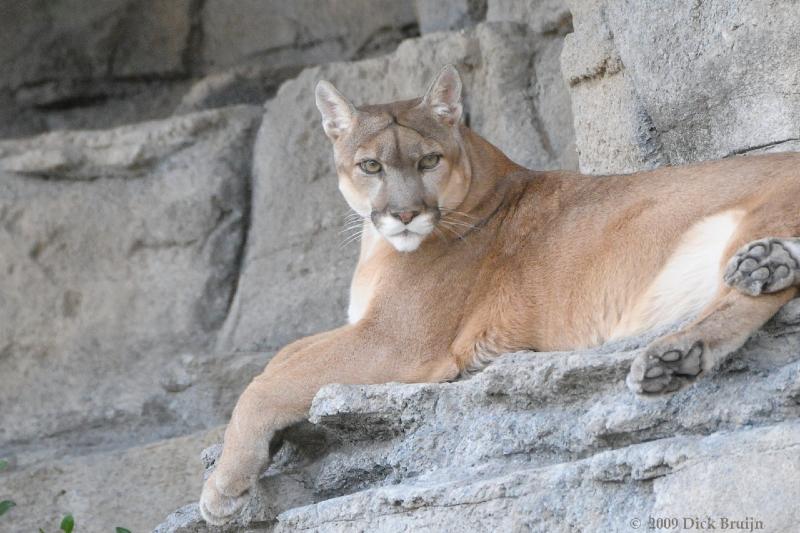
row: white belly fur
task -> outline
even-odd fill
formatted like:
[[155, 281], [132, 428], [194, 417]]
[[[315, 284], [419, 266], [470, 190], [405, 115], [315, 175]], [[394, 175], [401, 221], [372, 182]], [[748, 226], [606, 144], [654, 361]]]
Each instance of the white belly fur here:
[[723, 283], [721, 272], [722, 255], [744, 215], [744, 211], [732, 209], [703, 219], [688, 230], [675, 251], [643, 295], [634, 302], [632, 307], [624, 312], [619, 322], [610, 335], [609, 340], [628, 337], [671, 324], [700, 312], [714, 297]]

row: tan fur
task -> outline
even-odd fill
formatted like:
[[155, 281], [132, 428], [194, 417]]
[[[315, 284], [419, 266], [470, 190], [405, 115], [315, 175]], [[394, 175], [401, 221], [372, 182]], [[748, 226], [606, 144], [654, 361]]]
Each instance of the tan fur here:
[[[502, 353], [518, 350], [558, 351], [587, 347], [697, 314], [695, 321], [679, 332], [656, 341], [635, 360], [627, 383], [639, 393], [669, 392], [686, 383], [737, 348], [797, 292], [800, 276], [788, 288], [754, 297], [725, 284], [722, 276], [730, 260], [734, 272], [745, 255], [733, 256], [743, 245], [765, 237], [792, 239], [800, 236], [800, 154], [790, 153], [737, 158], [627, 175], [595, 177], [568, 172], [536, 172], [516, 165], [480, 136], [460, 124], [460, 81], [452, 67], [446, 68], [422, 99], [356, 109], [328, 84], [321, 84], [317, 95], [326, 130], [333, 141], [340, 187], [367, 227], [352, 285], [351, 325], [295, 342], [280, 352], [240, 397], [225, 435], [224, 451], [202, 494], [201, 508], [206, 520], [223, 523], [243, 504], [243, 495], [269, 460], [269, 441], [277, 431], [304, 418], [318, 388], [330, 383], [427, 382], [447, 380]], [[442, 208], [435, 229], [411, 252], [400, 252], [371, 225], [400, 199], [424, 215]], [[363, 156], [382, 162], [386, 174], [378, 181], [359, 174], [357, 163]], [[443, 155], [435, 174], [419, 173], [413, 163], [432, 150]], [[784, 249], [800, 249], [794, 240]]]

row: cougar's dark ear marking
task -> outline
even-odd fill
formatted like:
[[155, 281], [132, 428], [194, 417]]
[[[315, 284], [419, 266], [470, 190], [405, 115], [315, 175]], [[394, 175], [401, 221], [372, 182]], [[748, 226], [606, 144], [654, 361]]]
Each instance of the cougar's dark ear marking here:
[[462, 113], [462, 82], [459, 74], [456, 68], [452, 64], [447, 64], [439, 73], [431, 84], [422, 101], [426, 105], [430, 107], [433, 112], [445, 122], [452, 125], [456, 124], [460, 120]]
[[322, 80], [316, 84], [315, 95], [316, 105], [322, 116], [323, 129], [327, 135], [333, 142], [352, 127], [356, 113], [355, 107], [328, 81]]

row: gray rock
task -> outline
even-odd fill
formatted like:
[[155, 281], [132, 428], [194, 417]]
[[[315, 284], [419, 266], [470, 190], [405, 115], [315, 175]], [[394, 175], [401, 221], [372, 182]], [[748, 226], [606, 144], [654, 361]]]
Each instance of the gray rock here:
[[[793, 449], [800, 440], [800, 424], [794, 421], [757, 429], [746, 429], [730, 434], [670, 438], [600, 453], [592, 457], [563, 464], [539, 466], [521, 466], [493, 476], [481, 475], [465, 479], [454, 476], [450, 479], [410, 486], [387, 486], [329, 500], [283, 513], [274, 531], [286, 532], [303, 530], [323, 532], [394, 531], [525, 531], [548, 532], [593, 531], [621, 531], [647, 529], [649, 518], [672, 519], [672, 529], [694, 529], [692, 520], [711, 519], [718, 529], [733, 529], [722, 522], [758, 520], [766, 530], [791, 531], [800, 516], [795, 506], [785, 504], [800, 496], [800, 486], [796, 482], [800, 469], [800, 460]], [[749, 526], [741, 525], [735, 530], [749, 530]]]
[[800, 51], [796, 44], [800, 38], [800, 11], [792, 0], [777, 1], [767, 8], [759, 3], [735, 3], [719, 0], [700, 3], [682, 2], [662, 2], [654, 5], [616, 0], [576, 0], [569, 2], [575, 19], [575, 32], [567, 37], [562, 59], [563, 70], [571, 91], [581, 171], [592, 173], [625, 172], [664, 165], [719, 158], [736, 154], [765, 151], [796, 150], [800, 147]]
[[303, 68], [296, 66], [292, 66], [281, 68], [275, 68], [259, 65], [247, 65], [226, 70], [222, 72], [206, 76], [194, 83], [182, 98], [180, 103], [175, 110], [175, 114], [181, 114], [232, 105], [241, 104], [263, 105], [264, 102], [273, 97], [282, 83], [298, 74]]
[[[0, 88], [53, 87], [56, 80], [78, 83], [87, 80], [118, 76], [176, 75], [184, 71], [183, 53], [188, 43], [191, 26], [191, 0], [177, 0], [166, 2], [147, 0], [113, 0], [102, 2], [34, 0], [30, 2], [3, 2], [0, 8], [0, 82]], [[61, 92], [60, 98], [74, 97], [76, 93]], [[55, 92], [49, 100], [39, 100], [42, 104], [55, 102]], [[63, 86], [64, 92], [69, 87], [68, 83]]]
[[412, 0], [348, 0], [333, 2], [320, 2], [313, 0], [297, 0], [290, 2], [279, 0], [213, 0], [204, 6], [202, 14], [203, 39], [201, 55], [206, 69], [217, 69], [238, 65], [245, 61], [275, 68], [293, 65], [311, 65], [323, 62], [364, 57], [368, 54], [387, 51], [386, 44], [393, 48], [399, 38], [408, 36], [402, 32], [416, 29], [416, 18]]
[[190, 354], [186, 354], [175, 362], [162, 373], [159, 381], [161, 386], [165, 391], [175, 393], [183, 392], [192, 385], [194, 381], [193, 377], [187, 368], [193, 361], [195, 357]]
[[[330, 385], [319, 391], [312, 405], [309, 424], [286, 433], [284, 446], [263, 477], [241, 520], [223, 531], [259, 530], [274, 531], [459, 531], [463, 530], [622, 531], [636, 518], [646, 524], [648, 517], [703, 517], [763, 520], [768, 530], [789, 531], [799, 516], [794, 505], [800, 463], [794, 450], [800, 442], [800, 299], [795, 300], [727, 362], [721, 371], [672, 396], [650, 399], [634, 396], [623, 384], [631, 360], [651, 336], [577, 353], [518, 353], [504, 356], [471, 379], [445, 384], [352, 386]], [[182, 522], [173, 516], [167, 531], [206, 531], [200, 519], [184, 510]]]
[[299, 2], [217, 0], [205, 4], [202, 17], [203, 31], [202, 49], [199, 53], [200, 68], [208, 74], [195, 82], [177, 107], [176, 114], [236, 104], [261, 104], [273, 97], [281, 83], [294, 77], [306, 66], [330, 61], [361, 59], [390, 52], [404, 39], [419, 34], [412, 0], [395, 1], [347, 0], [334, 3], [303, 0]]
[[174, 425], [173, 432], [207, 425], [200, 417], [184, 423], [159, 385], [160, 371], [183, 352], [207, 352], [216, 343], [217, 333], [226, 318], [236, 285], [249, 215], [250, 161], [253, 136], [261, 116], [259, 108], [240, 107], [202, 113], [108, 131], [54, 133], [27, 140], [0, 142], [0, 340], [0, 446], [13, 448], [30, 441], [104, 425], [139, 424]]
[[420, 29], [423, 34], [440, 31], [451, 31], [471, 27], [485, 20], [487, 9], [487, 0], [450, 0], [446, 1], [436, 0], [415, 0], [415, 6]]
[[192, 22], [194, 10], [200, 3], [189, 0], [162, 2], [151, 0], [111, 0], [104, 2], [34, 0], [30, 2], [0, 2], [0, 137], [21, 137], [51, 130], [70, 128], [102, 128], [168, 116], [178, 103], [192, 69], [186, 60], [194, 32]]
[[436, 34], [404, 42], [393, 55], [351, 63], [335, 63], [307, 70], [282, 86], [275, 98], [266, 104], [266, 114], [256, 142], [253, 225], [249, 235], [244, 271], [219, 350], [276, 350], [295, 338], [331, 328], [344, 322], [348, 285], [357, 255], [357, 244], [342, 248], [344, 218], [348, 209], [337, 190], [331, 147], [322, 130], [312, 91], [318, 79], [329, 79], [358, 105], [421, 95], [434, 74], [446, 63], [458, 64], [464, 77], [467, 112], [472, 126], [517, 161], [536, 168], [554, 168], [572, 159], [571, 125], [563, 120], [541, 120], [537, 103], [544, 104], [563, 87], [559, 77], [539, 77], [537, 47], [538, 37], [525, 24], [491, 23], [459, 34]]
[[488, 5], [487, 21], [525, 21], [534, 36], [529, 68], [532, 72], [530, 91], [543, 141], [551, 153], [558, 154], [556, 161], [557, 168], [571, 170], [578, 169], [578, 161], [573, 124], [572, 104], [568, 87], [564, 81], [561, 69], [561, 56], [564, 43], [564, 36], [573, 30], [571, 13], [563, 0], [557, 0], [518, 2], [513, 0], [491, 0]]
[[166, 521], [158, 525], [153, 531], [153, 533], [196, 533], [201, 532], [207, 529], [203, 521], [197, 504], [187, 504], [174, 512], [167, 517]]
[[572, 31], [572, 15], [566, 0], [488, 0], [487, 13], [487, 21], [514, 21], [527, 23], [536, 34], [555, 37], [564, 35]]
[[179, 113], [239, 104], [260, 104], [273, 95], [278, 85], [306, 66], [322, 62], [369, 57], [393, 50], [402, 39], [419, 34], [412, 0], [345, 0], [321, 3], [316, 1], [190, 0], [111, 0], [101, 3], [76, 0], [53, 2], [34, 0], [30, 2], [0, 2], [0, 137], [19, 137], [57, 129], [103, 128], [170, 116], [177, 107]]
[[189, 81], [180, 79], [165, 81], [157, 78], [152, 80], [146, 79], [132, 79], [124, 81], [91, 80], [86, 82], [55, 82], [18, 89], [14, 92], [0, 90], [0, 138], [22, 138], [39, 134], [43, 132], [72, 129], [106, 129], [122, 125], [160, 119], [171, 115], [191, 85]]
[[202, 465], [197, 450], [221, 438], [221, 427], [151, 444], [81, 456], [63, 456], [20, 468], [15, 467], [2, 474], [2, 496], [13, 499], [18, 505], [2, 517], [3, 531], [16, 532], [38, 531], [40, 527], [47, 531], [55, 531], [65, 514], [72, 514], [75, 518], [77, 531], [88, 533], [107, 533], [117, 527], [124, 527], [132, 531], [149, 531], [170, 511], [193, 500], [202, 483]]

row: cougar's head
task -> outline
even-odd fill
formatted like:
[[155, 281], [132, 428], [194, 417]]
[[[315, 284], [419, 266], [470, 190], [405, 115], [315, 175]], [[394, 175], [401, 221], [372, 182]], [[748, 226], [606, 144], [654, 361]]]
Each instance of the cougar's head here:
[[332, 142], [340, 190], [353, 210], [372, 223], [379, 233], [400, 252], [414, 251], [434, 230], [442, 215], [457, 208], [465, 198], [469, 188], [470, 172], [463, 148], [459, 127], [462, 110], [461, 92], [462, 85], [458, 72], [449, 64], [441, 70], [423, 97], [389, 104], [355, 107], [328, 81], [320, 81], [316, 88], [316, 104], [322, 116], [323, 129]]

